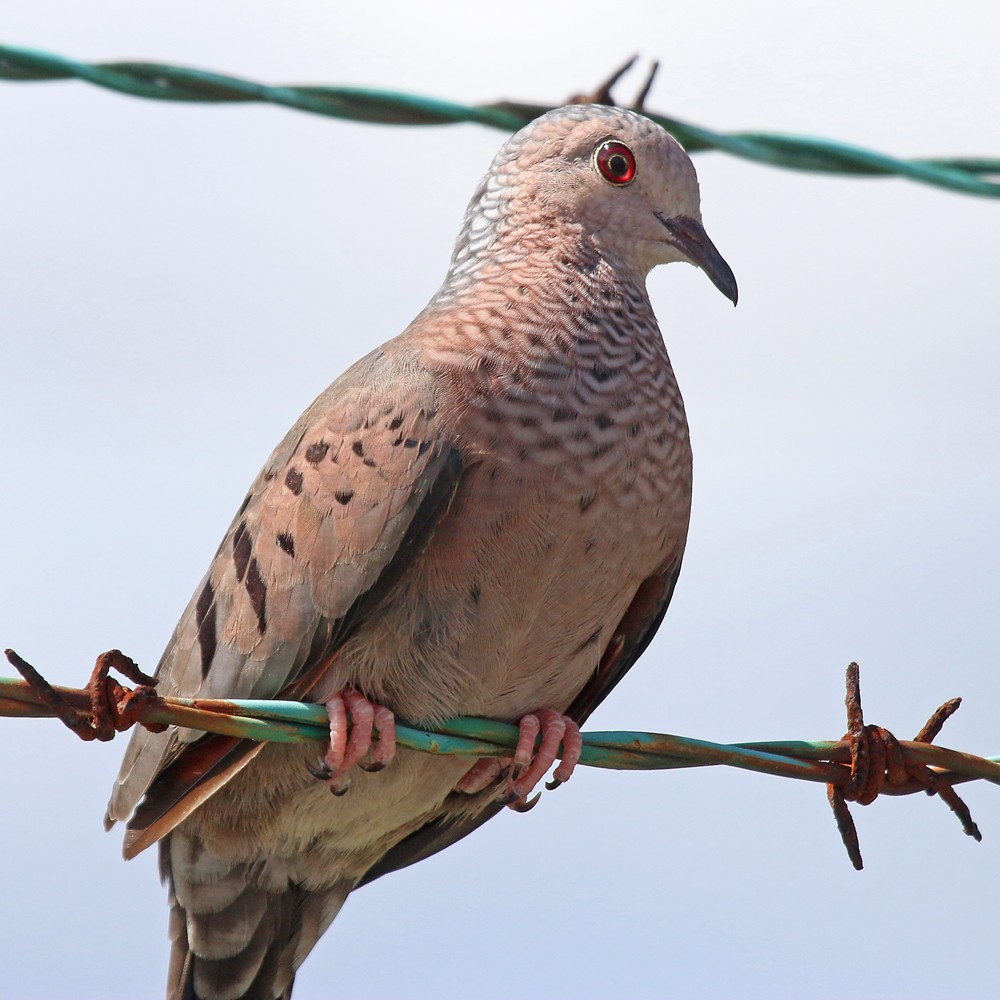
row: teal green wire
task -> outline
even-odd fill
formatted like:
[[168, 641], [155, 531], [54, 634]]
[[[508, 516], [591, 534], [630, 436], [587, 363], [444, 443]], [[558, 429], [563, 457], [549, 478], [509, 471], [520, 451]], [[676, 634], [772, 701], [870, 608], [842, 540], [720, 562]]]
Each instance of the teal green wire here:
[[[427, 125], [472, 122], [508, 131], [516, 130], [549, 107], [510, 103], [467, 105], [428, 97], [378, 89], [324, 86], [272, 86], [217, 73], [171, 65], [133, 62], [92, 64], [33, 49], [0, 45], [0, 79], [17, 82], [33, 82], [74, 78], [136, 97], [158, 100], [207, 103], [230, 102], [261, 102], [340, 119], [387, 124]], [[790, 169], [858, 176], [896, 176], [966, 194], [1000, 198], [1000, 180], [989, 180], [988, 175], [1000, 175], [1000, 159], [983, 157], [904, 160], [834, 140], [765, 132], [724, 133], [650, 112], [650, 116], [670, 130], [692, 152], [714, 149], [762, 164]]]
[[[817, 782], [839, 781], [843, 774], [841, 764], [830, 763], [844, 753], [843, 742], [805, 741], [723, 744], [665, 734], [633, 732], [584, 732], [581, 764], [623, 770], [680, 768], [723, 765]], [[328, 741], [330, 720], [323, 705], [275, 700], [219, 700], [175, 698], [148, 706], [142, 714], [143, 721], [203, 730], [227, 736], [273, 742]], [[397, 742], [403, 747], [432, 753], [475, 757], [509, 756], [518, 741], [519, 728], [509, 723], [475, 718], [444, 719], [432, 732], [397, 722]], [[932, 745], [908, 744], [909, 752], [926, 764], [946, 768], [955, 780], [984, 779], [1000, 785], [1000, 758], [979, 758]], [[50, 718], [53, 712], [24, 680], [0, 677], [0, 716]], [[89, 712], [88, 691], [56, 687], [53, 691], [78, 711]]]

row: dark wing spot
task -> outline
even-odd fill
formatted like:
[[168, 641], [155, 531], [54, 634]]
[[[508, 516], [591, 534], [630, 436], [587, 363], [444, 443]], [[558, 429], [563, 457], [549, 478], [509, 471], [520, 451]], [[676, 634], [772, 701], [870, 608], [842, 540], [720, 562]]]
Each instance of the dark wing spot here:
[[577, 415], [575, 410], [566, 408], [556, 408], [552, 414], [552, 420], [555, 422], [562, 422], [575, 419], [576, 415]]
[[369, 457], [363, 457], [363, 465], [373, 468], [377, 467], [375, 460]]
[[245, 586], [258, 621], [259, 632], [263, 635], [266, 631], [266, 598], [267, 588], [260, 574], [257, 560], [253, 557], [250, 561], [247, 573]]
[[233, 559], [238, 580], [242, 581], [251, 557], [252, 543], [245, 521], [241, 521], [236, 530], [233, 537]]
[[303, 476], [297, 469], [291, 468], [286, 475], [285, 480], [285, 486], [296, 496], [301, 493], [303, 484]]
[[422, 457], [431, 446], [431, 441], [425, 440], [420, 443], [418, 450], [418, 457]]
[[358, 440], [353, 442], [351, 447], [354, 454], [360, 457], [364, 456], [364, 452], [363, 441]]
[[591, 367], [590, 372], [593, 377], [598, 383], [602, 383], [610, 379], [615, 374], [612, 370], [599, 363], [596, 363]]
[[295, 557], [294, 537], [289, 533], [283, 532], [276, 535], [276, 543], [280, 549], [293, 558]]
[[338, 490], [333, 494], [338, 503], [345, 505], [349, 503], [354, 496], [354, 492], [351, 490]]
[[481, 586], [478, 582], [474, 582], [470, 587], [469, 592], [473, 604], [478, 605], [481, 595]]
[[397, 430], [401, 425], [405, 419], [404, 415], [400, 413], [395, 416], [388, 424], [388, 429], [393, 430]]
[[404, 448], [411, 449], [417, 447], [419, 442], [415, 439], [411, 438], [406, 438], [403, 444]]
[[614, 425], [614, 420], [609, 416], [600, 412], [595, 418], [595, 424], [599, 429], [604, 430]]
[[206, 581], [197, 601], [195, 611], [198, 639], [201, 656], [201, 664], [202, 676], [206, 677], [214, 657], [217, 645], [215, 594], [210, 581]]
[[246, 510], [252, 498], [253, 495], [252, 492], [247, 494], [244, 500], [240, 506], [238, 510], [236, 515], [237, 517], [241, 516]]
[[628, 431], [629, 437], [634, 437], [638, 436], [641, 431], [642, 427], [641, 423], [634, 423], [629, 426]]
[[305, 452], [305, 460], [314, 465], [322, 461], [329, 450], [329, 444], [325, 441], [321, 440], [310, 445]]
[[596, 491], [580, 496], [579, 505], [581, 513], [585, 512], [593, 503], [596, 497]]

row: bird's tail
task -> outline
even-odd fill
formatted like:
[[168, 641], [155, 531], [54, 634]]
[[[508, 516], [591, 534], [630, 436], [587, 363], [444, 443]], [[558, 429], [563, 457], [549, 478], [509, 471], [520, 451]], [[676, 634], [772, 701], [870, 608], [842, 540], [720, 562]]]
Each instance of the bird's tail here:
[[263, 865], [234, 864], [215, 857], [196, 839], [176, 830], [160, 843], [161, 873], [169, 887], [171, 952], [166, 1000], [289, 1000], [296, 970], [339, 911], [352, 887], [344, 884], [312, 891], [277, 878]]

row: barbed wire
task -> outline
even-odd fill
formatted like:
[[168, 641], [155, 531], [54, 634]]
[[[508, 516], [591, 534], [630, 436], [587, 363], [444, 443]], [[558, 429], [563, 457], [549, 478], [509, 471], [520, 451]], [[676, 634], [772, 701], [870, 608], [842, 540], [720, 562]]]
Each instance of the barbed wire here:
[[[881, 793], [904, 795], [921, 791], [938, 794], [957, 815], [967, 835], [982, 839], [967, 807], [952, 786], [979, 779], [1000, 785], [1000, 757], [986, 758], [934, 745], [932, 741], [961, 701], [955, 698], [939, 708], [913, 741], [898, 740], [881, 727], [863, 725], [857, 663], [848, 666], [848, 735], [837, 741], [776, 741], [724, 744], [668, 734], [641, 732], [584, 732], [581, 765], [620, 770], [656, 770], [723, 765], [761, 773], [826, 784], [839, 829], [855, 868], [862, 867], [857, 835], [846, 801], [869, 804]], [[158, 696], [134, 662], [116, 650], [99, 656], [88, 687], [80, 689], [53, 686], [15, 652], [6, 649], [5, 655], [25, 679], [0, 678], [0, 716], [27, 718], [59, 718], [81, 738], [107, 740], [137, 723], [157, 730], [173, 725], [213, 734], [265, 742], [293, 743], [330, 740], [330, 723], [324, 705], [280, 700], [174, 698]], [[482, 758], [509, 757], [518, 743], [519, 727], [504, 722], [475, 718], [454, 718], [430, 730], [396, 722], [396, 739], [399, 746], [424, 753]], [[129, 690], [108, 675], [113, 667], [138, 684]]]
[[[132, 96], [161, 101], [205, 103], [266, 103], [309, 113], [358, 122], [417, 126], [474, 123], [512, 132], [550, 109], [553, 105], [503, 101], [471, 105], [389, 90], [327, 85], [269, 85], [224, 74], [168, 64], [140, 62], [87, 63], [53, 53], [0, 44], [0, 81], [31, 82], [76, 79]], [[789, 169], [855, 176], [896, 176], [962, 193], [1000, 199], [1000, 180], [987, 179], [992, 175], [1000, 176], [1000, 159], [983, 157], [903, 159], [834, 140], [762, 131], [720, 132], [644, 108], [644, 113], [674, 134], [690, 153], [713, 149], [762, 164]], [[632, 64], [631, 60], [611, 81]]]

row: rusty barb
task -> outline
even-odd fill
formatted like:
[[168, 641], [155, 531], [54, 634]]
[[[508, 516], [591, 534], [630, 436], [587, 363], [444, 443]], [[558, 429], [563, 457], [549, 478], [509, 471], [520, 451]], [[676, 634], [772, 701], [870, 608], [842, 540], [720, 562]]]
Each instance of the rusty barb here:
[[[618, 82], [632, 67], [638, 59], [638, 54], [632, 56], [597, 87], [593, 92], [585, 94], [576, 94], [570, 97], [567, 103], [572, 104], [598, 104], [612, 106], [617, 106], [612, 94], [612, 89]], [[633, 103], [626, 107], [640, 113], [645, 112], [645, 101], [650, 91], [659, 68], [659, 62], [654, 60], [651, 65], [646, 77]]]
[[[849, 743], [851, 758], [849, 778], [842, 784], [828, 783], [828, 795], [842, 839], [855, 869], [861, 870], [863, 865], [857, 831], [847, 805], [848, 800], [863, 805], [871, 804], [883, 790], [901, 794], [921, 790], [930, 795], [938, 795], [958, 817], [966, 834], [981, 842], [982, 836], [965, 803], [950, 784], [925, 765], [905, 758], [903, 747], [893, 734], [883, 727], [864, 724], [861, 702], [859, 668], [856, 662], [847, 667], [847, 691], [846, 700], [848, 731], [843, 739]], [[931, 744], [947, 720], [961, 706], [961, 698], [953, 698], [939, 707], [914, 739], [914, 743]]]
[[[961, 704], [957, 698], [943, 704], [912, 741], [899, 741], [884, 727], [863, 724], [858, 664], [847, 667], [848, 732], [841, 741], [795, 741], [722, 744], [665, 734], [626, 732], [585, 732], [580, 764], [616, 769], [658, 769], [724, 765], [827, 784], [829, 797], [842, 838], [855, 869], [863, 868], [857, 833], [847, 802], [869, 805], [879, 794], [902, 795], [923, 791], [939, 797], [956, 813], [966, 834], [981, 841], [981, 834], [953, 785], [978, 778], [1000, 785], [1000, 758], [984, 758], [932, 745], [942, 726]], [[4, 654], [24, 680], [0, 678], [0, 717], [57, 717], [81, 739], [106, 741], [137, 724], [158, 732], [172, 724], [257, 741], [301, 742], [329, 739], [328, 717], [322, 705], [282, 700], [220, 700], [159, 697], [154, 680], [118, 649], [100, 655], [85, 689], [52, 687], [32, 665], [8, 648]], [[505, 722], [463, 718], [444, 721], [434, 732], [397, 723], [397, 743], [422, 752], [477, 757], [508, 757], [517, 743], [518, 728]], [[137, 686], [129, 688], [110, 676], [113, 669]]]

